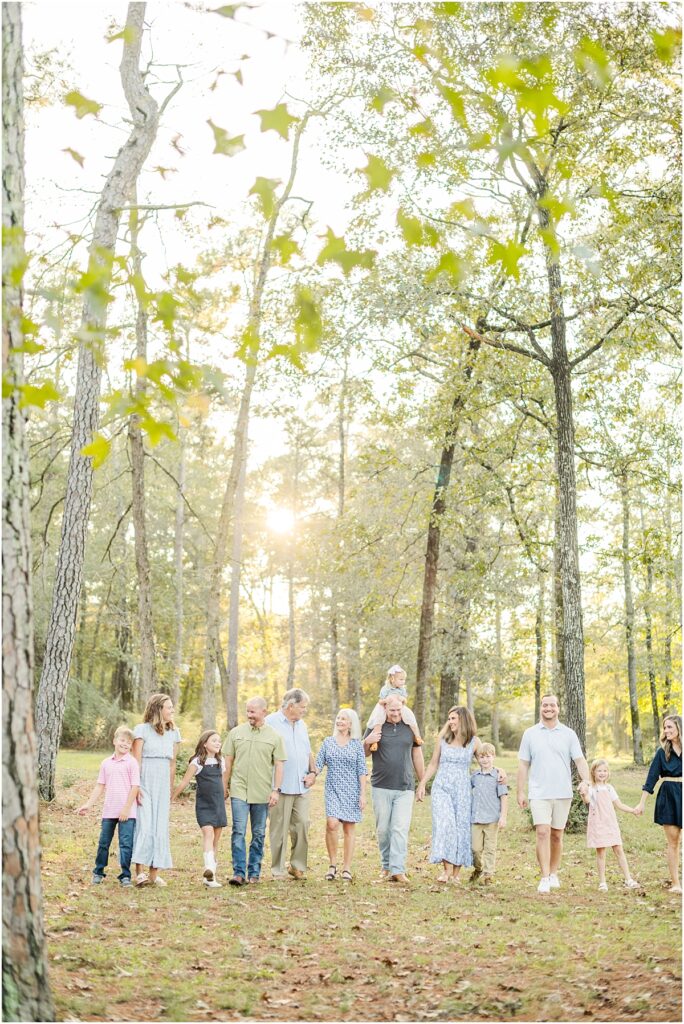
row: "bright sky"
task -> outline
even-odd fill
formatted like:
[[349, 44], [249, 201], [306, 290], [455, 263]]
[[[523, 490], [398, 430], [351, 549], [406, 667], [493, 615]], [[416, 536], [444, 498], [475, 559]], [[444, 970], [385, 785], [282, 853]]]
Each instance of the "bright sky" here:
[[[182, 65], [183, 86], [164, 113], [157, 140], [139, 181], [138, 202], [160, 204], [207, 203], [233, 227], [248, 223], [254, 208], [245, 201], [256, 176], [287, 180], [292, 147], [272, 131], [262, 133], [256, 112], [285, 101], [292, 112], [301, 113], [304, 107], [298, 98], [307, 96], [306, 63], [296, 44], [302, 28], [296, 4], [271, 0], [254, 9], [241, 9], [234, 20], [220, 16], [195, 3], [147, 3], [146, 23], [151, 29], [143, 50], [145, 61], [153, 57], [151, 89], [160, 102], [177, 82], [176, 64]], [[124, 26], [127, 4], [65, 4], [24, 3], [24, 32], [29, 74], [33, 71], [31, 55], [51, 51], [58, 78], [47, 102], [27, 110], [27, 230], [43, 233], [40, 250], [63, 243], [70, 232], [82, 232], [118, 149], [126, 136], [128, 111], [118, 74], [123, 42], [105, 40]], [[320, 163], [321, 143], [314, 120], [303, 142], [294, 194], [315, 201], [311, 214], [323, 232], [328, 225], [341, 234], [346, 221], [345, 204], [360, 187], [360, 179], [350, 180]], [[158, 215], [158, 227], [151, 223], [140, 239], [145, 256], [144, 271], [150, 287], [162, 287], [161, 275], [170, 264], [193, 262], [187, 230], [179, 230], [172, 210]], [[233, 157], [213, 154], [214, 138], [208, 119], [232, 136], [245, 134], [245, 150]], [[262, 447], [273, 455], [274, 423], [254, 416], [251, 431], [253, 460], [260, 461]], [[98, 117], [78, 118], [62, 99], [72, 89], [103, 105]], [[204, 224], [207, 211], [195, 210], [188, 215]], [[83, 158], [83, 167], [66, 151], [68, 147]], [[217, 428], [231, 431], [231, 418]], [[362, 153], [358, 153], [358, 167], [366, 162]], [[233, 74], [240, 69], [243, 85]]]

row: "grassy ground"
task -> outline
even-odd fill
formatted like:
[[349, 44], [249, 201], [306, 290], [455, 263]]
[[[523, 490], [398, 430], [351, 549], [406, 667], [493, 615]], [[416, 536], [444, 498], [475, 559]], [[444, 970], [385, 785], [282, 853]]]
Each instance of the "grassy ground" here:
[[[116, 864], [100, 888], [89, 885], [98, 835], [98, 817], [78, 818], [73, 810], [89, 795], [102, 754], [64, 751], [59, 756], [57, 800], [43, 811], [45, 913], [52, 981], [59, 1019], [196, 1021], [252, 1018], [260, 1020], [525, 1020], [680, 1021], [681, 906], [662, 886], [667, 876], [662, 829], [652, 824], [652, 799], [643, 818], [620, 816], [624, 842], [633, 873], [643, 884], [643, 891], [624, 891], [613, 860], [609, 865], [609, 893], [598, 894], [593, 859], [582, 836], [567, 836], [559, 893], [538, 896], [533, 837], [513, 802], [506, 831], [500, 835], [497, 885], [489, 889], [435, 885], [436, 868], [429, 864], [430, 804], [416, 805], [410, 840], [410, 889], [381, 883], [370, 810], [359, 828], [354, 883], [326, 883], [322, 785], [314, 790], [308, 879], [208, 891], [201, 885], [201, 847], [191, 799], [172, 808], [172, 847], [176, 866], [165, 889], [124, 890], [118, 886]], [[620, 768], [611, 779], [625, 803], [636, 803], [644, 773]], [[223, 836], [220, 874], [229, 872], [229, 834]], [[499, 760], [513, 776], [516, 761], [511, 755]]]

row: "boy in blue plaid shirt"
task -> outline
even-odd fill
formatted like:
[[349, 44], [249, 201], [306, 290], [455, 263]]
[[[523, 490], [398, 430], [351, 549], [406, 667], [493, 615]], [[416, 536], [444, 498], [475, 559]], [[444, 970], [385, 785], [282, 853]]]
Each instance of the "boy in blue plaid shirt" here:
[[471, 823], [474, 870], [470, 877], [470, 882], [477, 882], [482, 877], [483, 884], [492, 884], [494, 879], [498, 833], [499, 829], [506, 826], [507, 817], [508, 789], [507, 785], [497, 782], [498, 771], [494, 766], [495, 747], [490, 743], [483, 743], [476, 755], [480, 768], [471, 775], [472, 798]]

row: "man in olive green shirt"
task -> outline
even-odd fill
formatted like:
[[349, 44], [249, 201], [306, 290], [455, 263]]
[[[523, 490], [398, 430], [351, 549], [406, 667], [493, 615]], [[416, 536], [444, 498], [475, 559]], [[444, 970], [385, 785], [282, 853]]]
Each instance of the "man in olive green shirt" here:
[[[223, 746], [226, 769], [226, 776], [231, 798], [232, 824], [231, 842], [233, 874], [229, 884], [238, 886], [259, 881], [269, 807], [275, 806], [279, 799], [286, 752], [282, 736], [265, 722], [267, 703], [262, 697], [253, 697], [246, 704], [247, 723], [237, 726], [231, 730]], [[248, 862], [246, 852], [246, 834], [248, 817], [251, 825], [251, 839]]]

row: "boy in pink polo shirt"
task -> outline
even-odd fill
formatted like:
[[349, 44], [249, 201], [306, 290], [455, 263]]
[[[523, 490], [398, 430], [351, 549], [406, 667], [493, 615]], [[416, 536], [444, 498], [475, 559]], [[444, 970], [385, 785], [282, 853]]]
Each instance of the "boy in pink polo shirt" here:
[[118, 823], [120, 873], [118, 877], [122, 886], [131, 886], [131, 874], [130, 869], [137, 810], [137, 798], [140, 791], [140, 774], [138, 762], [130, 753], [134, 739], [132, 731], [121, 725], [114, 734], [114, 754], [102, 761], [97, 781], [87, 802], [78, 809], [78, 814], [86, 814], [104, 791], [105, 797], [102, 812], [101, 830], [92, 880], [92, 884], [100, 884], [104, 879], [109, 857], [109, 849]]

